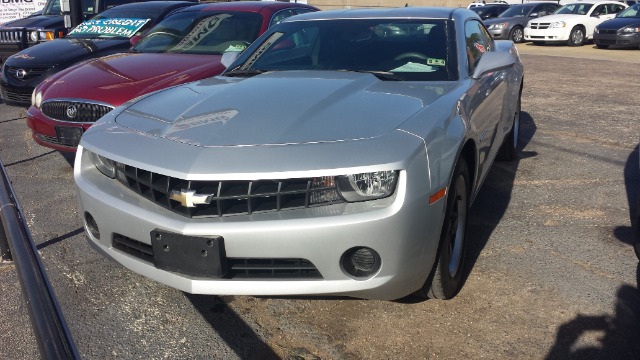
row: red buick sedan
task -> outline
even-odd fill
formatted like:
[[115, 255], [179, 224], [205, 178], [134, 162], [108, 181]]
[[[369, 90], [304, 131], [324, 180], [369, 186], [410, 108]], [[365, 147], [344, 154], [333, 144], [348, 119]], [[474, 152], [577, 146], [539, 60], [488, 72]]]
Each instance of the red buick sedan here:
[[83, 132], [97, 120], [115, 107], [138, 96], [176, 85], [218, 75], [226, 68], [221, 62], [222, 53], [243, 50], [270, 26], [289, 16], [319, 10], [314, 7], [304, 4], [280, 2], [233, 2], [202, 4], [179, 11], [168, 17], [148, 32], [129, 52], [95, 59], [73, 66], [50, 77], [36, 87], [32, 96], [32, 104], [27, 113], [27, 121], [35, 141], [41, 145], [63, 151], [75, 151]]

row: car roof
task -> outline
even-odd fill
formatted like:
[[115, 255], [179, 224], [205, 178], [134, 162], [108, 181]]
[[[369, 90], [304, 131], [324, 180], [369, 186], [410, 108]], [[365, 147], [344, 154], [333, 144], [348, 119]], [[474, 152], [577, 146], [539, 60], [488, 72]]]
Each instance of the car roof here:
[[236, 11], [259, 12], [266, 8], [273, 8], [276, 10], [295, 7], [303, 8], [318, 9], [314, 7], [306, 4], [277, 1], [234, 1], [230, 2], [205, 3], [187, 8], [181, 11], [218, 11], [222, 10], [227, 11]]
[[130, 3], [114, 6], [104, 11], [107, 11], [113, 9], [120, 9], [118, 10], [127, 9], [163, 9], [183, 4], [188, 5], [194, 5], [198, 4], [191, 1], [146, 1], [144, 2]]
[[303, 14], [283, 20], [286, 21], [296, 21], [319, 20], [349, 19], [360, 18], [358, 19], [371, 18], [409, 18], [413, 17], [441, 19], [451, 19], [455, 13], [468, 12], [476, 16], [475, 12], [462, 8], [430, 7], [401, 7], [397, 8], [377, 8], [373, 9], [369, 8], [347, 9], [329, 10]]

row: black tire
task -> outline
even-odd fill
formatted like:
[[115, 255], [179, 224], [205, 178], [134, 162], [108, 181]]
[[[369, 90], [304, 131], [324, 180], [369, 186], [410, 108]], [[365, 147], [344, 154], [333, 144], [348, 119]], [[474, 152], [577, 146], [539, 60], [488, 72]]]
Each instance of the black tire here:
[[636, 220], [634, 226], [635, 241], [634, 242], [634, 250], [637, 257], [640, 261], [640, 192], [637, 199], [636, 214]]
[[469, 208], [470, 188], [469, 171], [465, 159], [459, 159], [456, 165], [446, 199], [446, 207], [437, 257], [431, 277], [416, 294], [419, 298], [451, 299], [459, 292], [463, 284], [466, 267], [466, 233]]
[[545, 42], [543, 41], [533, 41], [532, 43], [535, 45], [540, 46], [545, 44]]
[[511, 161], [517, 159], [517, 150], [520, 126], [521, 102], [521, 93], [517, 100], [516, 111], [514, 115], [512, 127], [509, 133], [505, 137], [496, 156], [496, 160], [505, 161]]
[[515, 26], [511, 31], [509, 35], [509, 39], [510, 39], [515, 43], [520, 43], [524, 42], [524, 35], [523, 28], [520, 26]]
[[571, 31], [569, 36], [568, 45], [571, 46], [582, 46], [586, 40], [586, 36], [584, 28], [580, 26], [575, 26]]
[[609, 45], [601, 44], [596, 43], [596, 47], [599, 49], [608, 49], [609, 47]]

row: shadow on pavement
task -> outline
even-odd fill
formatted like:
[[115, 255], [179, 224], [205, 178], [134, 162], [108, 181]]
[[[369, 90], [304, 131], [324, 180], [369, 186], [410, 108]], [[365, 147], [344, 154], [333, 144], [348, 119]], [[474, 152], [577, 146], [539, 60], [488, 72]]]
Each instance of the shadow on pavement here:
[[[579, 315], [571, 321], [560, 326], [556, 335], [556, 341], [545, 359], [550, 360], [572, 359], [581, 360], [597, 360], [602, 359], [631, 360], [640, 359], [640, 291], [632, 286], [624, 285], [619, 288], [617, 294], [617, 301], [614, 315], [587, 316]], [[599, 338], [600, 346], [593, 346], [581, 347], [579, 343], [580, 337], [591, 332], [603, 333]], [[640, 286], [640, 263], [636, 271], [637, 282], [636, 286]]]
[[465, 281], [495, 229], [504, 215], [510, 202], [514, 181], [520, 161], [538, 156], [538, 153], [524, 150], [533, 137], [536, 131], [536, 126], [534, 120], [528, 112], [521, 112], [520, 133], [518, 147], [518, 159], [508, 162], [495, 161], [488, 175], [472, 206], [467, 233], [468, 250], [468, 266]]
[[[224, 297], [204, 295], [197, 295], [184, 293], [185, 297], [192, 303], [195, 309], [199, 311], [205, 321], [207, 321], [220, 337], [240, 358], [246, 360], [281, 359], [266, 343], [265, 344], [247, 323], [231, 308], [226, 304], [231, 301], [234, 297]], [[210, 354], [214, 357], [215, 354]]]

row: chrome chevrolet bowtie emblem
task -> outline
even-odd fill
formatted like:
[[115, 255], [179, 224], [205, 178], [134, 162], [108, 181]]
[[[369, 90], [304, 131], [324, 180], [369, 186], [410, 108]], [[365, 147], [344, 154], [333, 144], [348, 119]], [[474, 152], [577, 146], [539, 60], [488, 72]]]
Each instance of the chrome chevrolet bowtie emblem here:
[[180, 191], [173, 190], [170, 195], [170, 199], [180, 202], [181, 205], [185, 207], [194, 207], [199, 204], [210, 204], [212, 195], [202, 194], [198, 194], [193, 190], [189, 190], [183, 189]]
[[77, 109], [75, 105], [69, 105], [66, 110], [67, 117], [72, 119], [76, 117], [77, 115]]
[[22, 79], [27, 75], [27, 71], [24, 69], [18, 69], [16, 72], [16, 76], [18, 79]]

